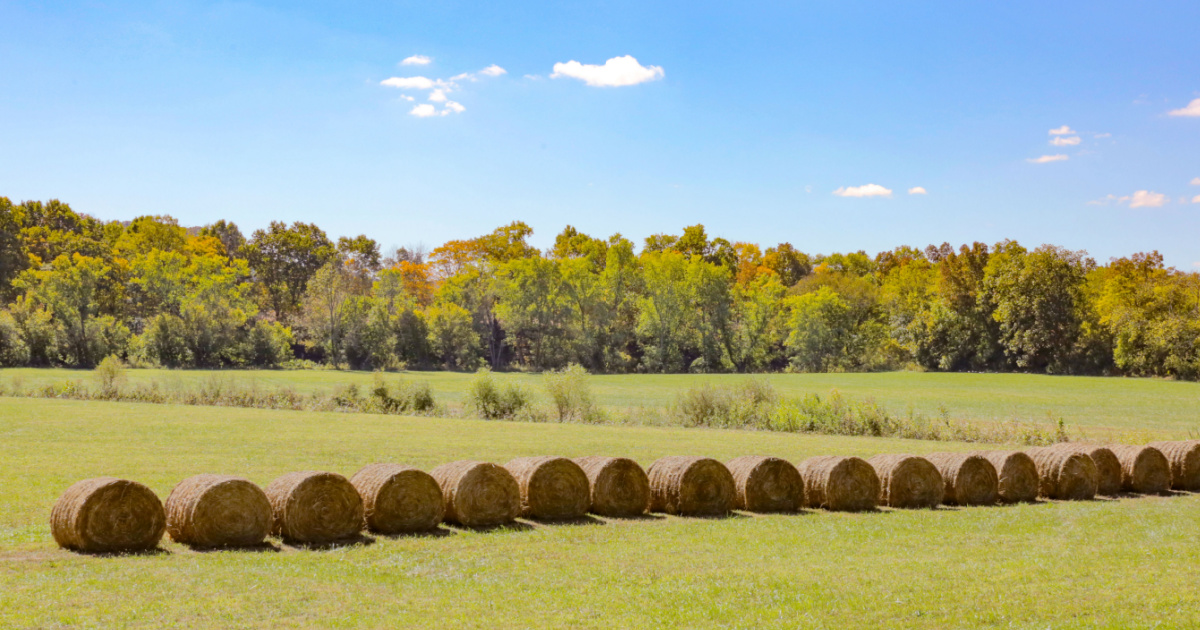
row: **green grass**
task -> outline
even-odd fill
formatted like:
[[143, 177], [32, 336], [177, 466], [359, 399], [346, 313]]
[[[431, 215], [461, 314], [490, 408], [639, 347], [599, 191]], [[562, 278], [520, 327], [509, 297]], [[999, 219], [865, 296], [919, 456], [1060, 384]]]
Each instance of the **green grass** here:
[[[996, 421], [1016, 420], [1049, 425], [1061, 418], [1071, 427], [1086, 434], [1107, 435], [1115, 432], [1147, 432], [1163, 438], [1200, 437], [1200, 383], [1152, 379], [1048, 376], [1041, 375], [893, 372], [860, 374], [779, 374], [766, 376], [780, 393], [791, 397], [808, 393], [827, 394], [834, 388], [853, 398], [873, 398], [896, 413], [904, 413], [909, 407], [928, 415], [938, 415], [943, 407], [953, 419]], [[195, 387], [209, 379], [230, 379], [241, 385], [268, 388], [287, 386], [302, 392], [327, 391], [350, 382], [369, 387], [376, 375], [367, 372], [254, 370], [223, 372], [201, 371], [129, 370], [129, 381], [133, 384], [156, 381], [170, 387]], [[642, 407], [660, 408], [673, 401], [676, 393], [700, 382], [730, 383], [750, 377], [741, 375], [595, 375], [589, 379], [598, 404], [620, 409]], [[439, 401], [458, 405], [472, 375], [452, 372], [409, 372], [385, 375], [385, 379], [410, 378], [429, 382]], [[71, 379], [91, 381], [89, 371], [57, 369], [0, 369], [0, 385], [20, 381], [27, 387]], [[496, 375], [498, 380], [518, 381], [544, 398], [540, 374], [508, 373]]]
[[497, 461], [532, 454], [615, 454], [631, 456], [645, 464], [662, 455], [688, 453], [722, 458], [754, 453], [775, 454], [797, 461], [811, 455], [972, 449], [964, 444], [694, 429], [505, 423], [472, 420], [0, 398], [0, 628], [97, 627], [275, 628], [507, 627], [918, 627], [1195, 627], [1200, 619], [1200, 495], [926, 511], [748, 516], [712, 520], [663, 518], [578, 525], [537, 525], [490, 533], [451, 530], [443, 537], [377, 538], [373, 544], [325, 551], [195, 553], [170, 542], [158, 556], [92, 557], [58, 550], [50, 540], [47, 519], [53, 501], [70, 482], [102, 473], [138, 479], [163, 496], [183, 477], [200, 472], [240, 473], [261, 484], [292, 469], [327, 469], [347, 475], [373, 460], [409, 462], [426, 467], [465, 457]]

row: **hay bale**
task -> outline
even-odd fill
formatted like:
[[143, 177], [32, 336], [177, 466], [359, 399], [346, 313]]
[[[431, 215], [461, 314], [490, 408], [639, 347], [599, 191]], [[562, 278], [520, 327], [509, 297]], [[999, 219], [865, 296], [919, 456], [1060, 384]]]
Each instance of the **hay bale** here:
[[651, 491], [651, 511], [673, 514], [702, 516], [725, 515], [733, 509], [735, 504], [736, 488], [734, 480], [728, 469], [718, 461], [709, 458], [681, 456], [669, 456], [658, 459], [649, 468], [648, 475]]
[[590, 490], [587, 475], [578, 464], [568, 458], [548, 456], [514, 458], [504, 466], [518, 482], [521, 498], [521, 516], [549, 520], [578, 518], [586, 513], [590, 503]]
[[932, 508], [940, 504], [944, 494], [944, 483], [940, 471], [929, 461], [922, 457], [900, 454], [885, 454], [874, 456], [866, 461], [874, 468], [880, 482], [879, 503], [895, 508]]
[[648, 476], [641, 466], [631, 459], [615, 457], [589, 456], [574, 459], [587, 476], [590, 489], [590, 512], [604, 516], [619, 517], [640, 516], [646, 512], [650, 503], [650, 489]]
[[1027, 453], [1033, 460], [1037, 468], [1039, 479], [1039, 496], [1052, 499], [1065, 500], [1091, 500], [1096, 496], [1099, 479], [1099, 474], [1094, 460], [1088, 454], [1068, 449], [1051, 447], [1029, 448]]
[[1159, 494], [1168, 492], [1171, 485], [1171, 472], [1170, 463], [1164, 454], [1156, 448], [1149, 446], [1114, 445], [1109, 448], [1120, 461], [1122, 474], [1122, 490], [1146, 494]]
[[128, 552], [149, 550], [157, 546], [165, 530], [166, 520], [163, 505], [153, 491], [140, 483], [109, 477], [100, 477], [80, 481], [69, 487], [53, 506], [51, 517], [51, 530], [55, 541], [64, 548], [87, 552]]
[[880, 480], [873, 467], [859, 457], [818, 456], [804, 460], [798, 468], [805, 484], [805, 503], [809, 507], [840, 511], [858, 511], [875, 509], [881, 493]]
[[273, 513], [271, 504], [263, 490], [248, 480], [234, 476], [211, 474], [202, 474], [185, 479], [173, 488], [165, 503], [167, 532], [175, 542], [206, 548], [251, 546], [261, 544], [271, 530]]
[[1089, 445], [1069, 443], [1063, 443], [1051, 447], [1085, 454], [1091, 457], [1097, 468], [1098, 478], [1097, 494], [1109, 496], [1120, 494], [1122, 484], [1121, 465], [1119, 460], [1110, 448], [1098, 445]]
[[517, 482], [508, 470], [496, 464], [465, 460], [441, 465], [430, 472], [441, 488], [445, 503], [445, 521], [469, 527], [488, 527], [509, 523], [519, 515], [521, 508], [521, 493]]
[[1176, 490], [1193, 491], [1200, 490], [1200, 440], [1157, 442], [1149, 444], [1162, 452], [1167, 458], [1171, 467], [1171, 487]]
[[797, 469], [788, 461], [774, 457], [752, 456], [742, 456], [729, 461], [726, 465], [734, 479], [736, 488], [735, 501], [735, 508], [755, 512], [795, 512], [804, 506], [804, 482]]
[[986, 458], [970, 453], [933, 453], [926, 458], [937, 467], [942, 476], [945, 486], [943, 500], [945, 504], [968, 505], [992, 505], [998, 500], [998, 477], [996, 469]]
[[1036, 500], [1039, 493], [1040, 479], [1036, 463], [1028, 454], [1018, 451], [984, 451], [977, 454], [987, 459], [995, 468], [998, 478], [998, 494], [1001, 501], [1008, 503], [1031, 502]]
[[441, 489], [436, 480], [429, 474], [417, 468], [393, 463], [377, 463], [368, 465], [358, 471], [350, 480], [363, 501], [366, 524], [369, 530], [383, 534], [395, 534], [424, 531], [435, 528], [442, 520], [445, 507]]
[[273, 510], [272, 533], [289, 542], [318, 545], [346, 539], [358, 534], [364, 526], [364, 510], [362, 500], [354, 486], [343, 476], [327, 472], [292, 472], [276, 479], [264, 488]]

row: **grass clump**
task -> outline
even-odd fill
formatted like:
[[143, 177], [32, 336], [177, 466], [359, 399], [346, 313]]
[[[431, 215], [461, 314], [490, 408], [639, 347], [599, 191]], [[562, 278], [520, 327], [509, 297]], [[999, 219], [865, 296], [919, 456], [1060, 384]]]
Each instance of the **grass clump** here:
[[599, 423], [604, 421], [604, 412], [595, 405], [588, 382], [589, 374], [586, 369], [577, 364], [572, 364], [560, 371], [547, 371], [543, 377], [544, 385], [551, 400], [559, 422], [573, 421], [578, 422]]
[[531, 402], [528, 392], [518, 384], [513, 383], [502, 386], [498, 386], [489, 368], [481, 368], [470, 382], [466, 393], [468, 406], [480, 417], [487, 419], [513, 419], [523, 412], [528, 412]]

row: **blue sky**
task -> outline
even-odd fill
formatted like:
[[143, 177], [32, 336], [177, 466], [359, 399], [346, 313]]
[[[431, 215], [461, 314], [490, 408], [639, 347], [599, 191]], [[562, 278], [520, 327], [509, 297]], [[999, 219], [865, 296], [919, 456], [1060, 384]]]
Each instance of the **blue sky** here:
[[[1029, 246], [1047, 242], [1088, 251], [1099, 260], [1157, 248], [1175, 266], [1191, 269], [1200, 256], [1200, 106], [1200, 81], [1200, 2], [817, 3], [405, 3], [83, 3], [0, 2], [0, 194], [16, 200], [58, 198], [106, 220], [165, 212], [192, 226], [232, 218], [248, 233], [274, 219], [315, 221], [335, 236], [365, 233], [388, 247], [474, 236], [515, 219], [529, 222], [541, 247], [568, 223], [600, 237], [619, 232], [634, 239], [700, 222], [714, 235], [770, 245], [785, 240], [811, 253], [1014, 238]], [[427, 65], [400, 63], [415, 55], [429, 58]]]

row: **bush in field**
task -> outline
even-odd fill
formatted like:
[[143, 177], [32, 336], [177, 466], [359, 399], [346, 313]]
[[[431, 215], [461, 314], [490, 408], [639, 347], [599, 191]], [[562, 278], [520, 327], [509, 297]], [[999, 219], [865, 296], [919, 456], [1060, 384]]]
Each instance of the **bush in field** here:
[[778, 404], [778, 396], [767, 379], [753, 378], [733, 386], [717, 387], [707, 383], [703, 385], [690, 388], [678, 395], [670, 410], [684, 426], [731, 427], [762, 426]]
[[553, 403], [559, 421], [590, 421], [597, 411], [589, 389], [588, 380], [589, 375], [586, 369], [577, 364], [572, 364], [560, 371], [547, 371], [543, 378], [545, 387]]
[[389, 388], [381, 376], [377, 375], [370, 393], [370, 397], [366, 405], [368, 410], [386, 413], [431, 413], [437, 410], [437, 405], [430, 386], [427, 382], [409, 382], [401, 380], [396, 388]]
[[20, 335], [20, 329], [12, 315], [7, 311], [0, 311], [0, 367], [10, 367], [24, 365], [29, 361], [30, 357], [29, 349]]
[[249, 330], [246, 345], [246, 360], [253, 365], [267, 367], [273, 367], [281, 365], [293, 357], [292, 346], [294, 341], [291, 329], [277, 322], [270, 322], [259, 320]]
[[102, 360], [94, 370], [94, 375], [99, 386], [99, 393], [101, 397], [110, 399], [118, 397], [121, 387], [125, 379], [125, 371], [123, 362], [116, 355], [110, 355]]
[[478, 371], [468, 387], [467, 398], [468, 405], [481, 417], [487, 419], [511, 419], [527, 408], [531, 402], [528, 395], [518, 384], [497, 385], [489, 369], [483, 368]]
[[161, 314], [154, 317], [147, 326], [140, 339], [141, 352], [148, 361], [170, 368], [185, 366], [190, 361], [184, 321], [179, 317], [168, 314]]

